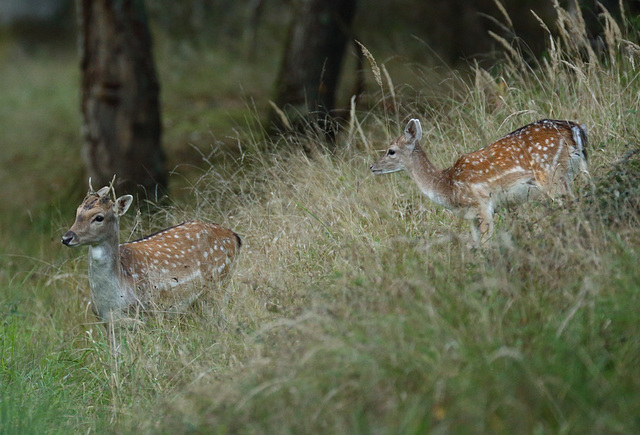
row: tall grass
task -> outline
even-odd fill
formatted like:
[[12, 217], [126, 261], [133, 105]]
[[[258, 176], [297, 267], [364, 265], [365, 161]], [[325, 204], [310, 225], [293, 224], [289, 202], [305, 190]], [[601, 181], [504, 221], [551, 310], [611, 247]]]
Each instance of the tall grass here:
[[[639, 297], [637, 202], [627, 200], [610, 215], [612, 198], [633, 194], [638, 164], [633, 157], [620, 161], [629, 150], [638, 147], [640, 95], [637, 35], [624, 21], [618, 25], [604, 12], [607, 32], [602, 44], [587, 44], [582, 22], [558, 8], [560, 32], [551, 34], [547, 56], [537, 64], [526, 63], [519, 44], [506, 41], [506, 58], [489, 70], [474, 66], [470, 79], [457, 73], [443, 81], [447, 90], [435, 91], [428, 72], [419, 72], [412, 86], [393, 86], [393, 78], [379, 61], [379, 104], [367, 112], [352, 111], [351, 127], [337, 138], [341, 146], [329, 153], [320, 135], [287, 135], [269, 142], [253, 129], [237, 136], [239, 157], [217, 154], [208, 169], [192, 183], [191, 201], [180, 201], [153, 216], [142, 215], [132, 233], [142, 233], [192, 216], [217, 221], [236, 230], [244, 239], [243, 252], [232, 279], [186, 314], [167, 317], [155, 316], [126, 334], [124, 352], [114, 360], [87, 306], [86, 261], [66, 251], [49, 263], [3, 277], [0, 374], [6, 394], [0, 400], [1, 431], [80, 431], [252, 433], [633, 433], [640, 426], [639, 321], [636, 311]], [[588, 127], [591, 181], [581, 180], [575, 201], [554, 202], [543, 199], [497, 216], [496, 236], [480, 250], [468, 250], [469, 228], [446, 211], [428, 202], [404, 174], [374, 178], [367, 167], [409, 116], [423, 119], [425, 149], [441, 167], [452, 163], [456, 156], [484, 145], [519, 126], [544, 117], [575, 119]], [[130, 216], [126, 235], [135, 224]]]
[[[543, 201], [504, 215], [494, 242], [479, 253], [466, 249], [467, 228], [444, 211], [426, 202], [404, 176], [373, 179], [367, 169], [378, 144], [385, 141], [389, 113], [357, 114], [364, 120], [360, 137], [352, 131], [342, 151], [309, 157], [294, 150], [287, 155], [262, 152], [260, 142], [244, 155], [243, 171], [233, 173], [233, 183], [207, 182], [195, 188], [216, 207], [200, 206], [199, 214], [229, 214], [247, 241], [245, 254], [218, 310], [226, 328], [242, 332], [244, 346], [239, 365], [205, 376], [165, 400], [162, 423], [172, 428], [240, 432], [509, 432], [626, 432], [636, 427], [640, 403], [633, 393], [639, 382], [633, 368], [640, 354], [633, 330], [639, 326], [631, 308], [637, 299], [636, 234], [623, 238], [582, 200], [564, 206]], [[596, 183], [607, 176], [609, 167], [630, 147], [638, 146], [638, 46], [619, 30], [605, 11], [603, 18], [609, 27], [598, 53], [587, 42], [582, 22], [558, 8], [560, 33], [551, 37], [548, 55], [538, 64], [527, 63], [514, 45], [503, 62], [488, 71], [476, 66], [472, 83], [454, 75], [449, 94], [402, 96], [402, 88], [391, 94], [374, 71], [383, 99], [401, 98], [399, 120], [415, 115], [427, 120], [426, 147], [437, 162], [448, 165], [457, 154], [475, 149], [518, 126], [543, 117], [578, 119], [590, 129], [591, 171]], [[628, 222], [625, 234], [634, 233], [635, 219]], [[229, 345], [222, 330], [219, 339], [222, 349]]]

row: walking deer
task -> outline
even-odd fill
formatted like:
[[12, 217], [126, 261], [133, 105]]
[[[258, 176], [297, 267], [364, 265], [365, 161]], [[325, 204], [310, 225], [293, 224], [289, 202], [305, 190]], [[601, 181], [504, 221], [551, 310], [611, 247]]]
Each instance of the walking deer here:
[[472, 220], [472, 234], [476, 243], [490, 238], [493, 233], [493, 214], [496, 209], [520, 204], [541, 193], [546, 193], [552, 197], [561, 194], [572, 196], [573, 182], [577, 172], [587, 173], [587, 135], [585, 127], [570, 121], [544, 119], [517, 129], [490, 145], [468, 154], [463, 155], [449, 168], [443, 170], [435, 168], [421, 147], [422, 130], [419, 119], [410, 119], [403, 134], [391, 143], [385, 155], [369, 167], [374, 174], [383, 174], [406, 170], [422, 192], [432, 201], [449, 209], [462, 218]]
[[62, 244], [71, 247], [89, 245], [89, 278], [92, 300], [92, 308], [99, 320], [105, 324], [110, 343], [115, 350], [115, 342], [112, 331], [114, 322], [137, 310], [175, 310], [190, 304], [203, 292], [210, 281], [218, 282], [227, 275], [238, 254], [241, 243], [240, 237], [232, 231], [216, 225], [198, 221], [186, 222], [129, 243], [119, 244], [120, 217], [127, 211], [134, 199], [130, 194], [116, 198], [114, 188], [108, 186], [94, 192], [89, 179], [89, 191], [77, 210], [74, 225], [62, 236]]

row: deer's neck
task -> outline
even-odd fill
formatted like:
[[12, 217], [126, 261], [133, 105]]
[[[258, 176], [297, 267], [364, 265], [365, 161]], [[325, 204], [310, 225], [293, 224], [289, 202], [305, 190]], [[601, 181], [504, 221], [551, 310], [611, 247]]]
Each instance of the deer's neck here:
[[130, 287], [125, 282], [121, 269], [118, 236], [117, 231], [114, 237], [110, 237], [101, 244], [89, 247], [89, 279], [94, 307], [100, 318], [106, 321], [119, 317], [123, 309], [135, 302], [135, 297]]
[[406, 167], [408, 173], [423, 193], [432, 201], [440, 205], [447, 207], [451, 207], [452, 203], [451, 199], [452, 195], [452, 190], [451, 181], [445, 171], [437, 168], [433, 165], [419, 145], [416, 145], [411, 157], [410, 163]]

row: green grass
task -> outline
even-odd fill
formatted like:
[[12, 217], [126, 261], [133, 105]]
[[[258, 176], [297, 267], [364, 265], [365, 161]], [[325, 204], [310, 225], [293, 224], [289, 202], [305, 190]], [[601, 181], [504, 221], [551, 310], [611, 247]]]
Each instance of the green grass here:
[[[474, 69], [448, 77], [439, 90], [432, 85], [433, 72], [411, 65], [414, 80], [391, 84], [384, 78], [367, 98], [374, 108], [358, 112], [338, 137], [337, 151], [325, 153], [323, 141], [312, 133], [265, 141], [253, 120], [262, 113], [249, 104], [211, 102], [232, 95], [234, 64], [220, 53], [159, 55], [164, 91], [167, 147], [176, 165], [187, 154], [191, 165], [179, 166], [173, 179], [172, 205], [151, 216], [144, 209], [134, 237], [191, 216], [216, 221], [234, 229], [244, 238], [243, 252], [232, 279], [186, 314], [152, 318], [124, 334], [124, 353], [115, 361], [90, 310], [85, 251], [64, 249], [58, 244], [85, 189], [78, 155], [77, 74], [72, 60], [44, 54], [26, 58], [4, 51], [1, 134], [10, 151], [2, 155], [3, 174], [0, 281], [0, 433], [135, 432], [272, 433], [635, 433], [640, 426], [639, 303], [638, 154], [623, 156], [640, 145], [640, 87], [638, 66], [637, 35], [620, 33], [597, 55], [573, 40], [559, 36], [540, 65], [524, 65], [518, 56], [507, 57], [490, 70]], [[442, 166], [522, 125], [544, 117], [575, 119], [588, 126], [591, 181], [579, 180], [576, 202], [541, 199], [498, 216], [495, 237], [480, 249], [468, 249], [469, 227], [446, 211], [428, 202], [404, 174], [373, 177], [367, 167], [410, 117], [422, 118], [427, 152]], [[268, 98], [267, 79], [253, 80], [247, 71], [250, 92], [257, 102]], [[222, 92], [208, 97], [209, 69], [219, 71]], [[51, 164], [68, 155], [79, 169]], [[134, 213], [124, 221], [123, 238], [130, 237]], [[191, 142], [200, 152], [183, 151]], [[51, 80], [62, 88], [48, 91]], [[227, 122], [219, 117], [228, 106]]]

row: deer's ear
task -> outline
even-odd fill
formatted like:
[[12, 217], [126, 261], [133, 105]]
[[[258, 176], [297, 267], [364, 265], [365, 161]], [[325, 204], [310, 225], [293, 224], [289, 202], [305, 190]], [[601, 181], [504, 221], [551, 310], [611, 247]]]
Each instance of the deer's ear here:
[[115, 209], [116, 215], [119, 217], [125, 214], [129, 208], [133, 200], [133, 196], [131, 195], [123, 195], [116, 200]]
[[109, 187], [108, 186], [104, 186], [96, 192], [99, 197], [103, 197], [104, 196], [108, 193], [109, 189]]
[[411, 147], [415, 146], [416, 142], [420, 141], [422, 136], [422, 130], [420, 122], [418, 119], [411, 119], [405, 128], [404, 132], [407, 145]]

